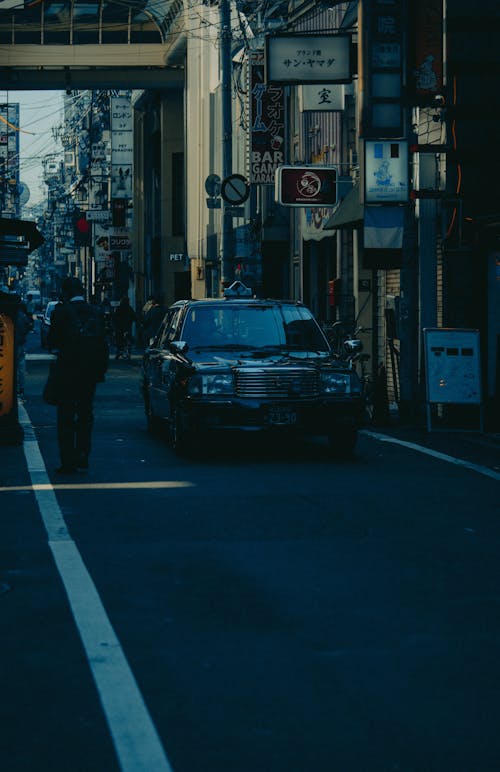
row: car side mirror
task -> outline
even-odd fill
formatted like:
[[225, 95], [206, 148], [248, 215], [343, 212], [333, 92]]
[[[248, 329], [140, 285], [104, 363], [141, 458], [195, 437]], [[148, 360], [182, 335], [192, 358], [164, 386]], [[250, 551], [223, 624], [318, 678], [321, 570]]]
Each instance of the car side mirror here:
[[361, 352], [363, 349], [363, 344], [361, 340], [357, 339], [349, 339], [344, 342], [344, 350], [350, 355], [352, 355]]
[[173, 341], [168, 345], [173, 353], [186, 354], [189, 348], [188, 342], [184, 341]]

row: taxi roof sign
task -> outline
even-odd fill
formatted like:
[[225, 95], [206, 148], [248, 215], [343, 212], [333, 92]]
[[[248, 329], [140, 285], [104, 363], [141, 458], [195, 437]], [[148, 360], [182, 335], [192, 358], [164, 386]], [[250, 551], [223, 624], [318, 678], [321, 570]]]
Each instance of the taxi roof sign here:
[[229, 287], [224, 290], [224, 297], [252, 297], [252, 290], [240, 281], [236, 279]]

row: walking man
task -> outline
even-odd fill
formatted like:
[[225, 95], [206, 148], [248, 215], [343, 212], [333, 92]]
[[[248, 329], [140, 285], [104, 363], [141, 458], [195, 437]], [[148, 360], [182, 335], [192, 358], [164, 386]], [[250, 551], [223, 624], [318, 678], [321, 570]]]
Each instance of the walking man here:
[[61, 390], [57, 407], [57, 434], [61, 464], [55, 471], [61, 474], [71, 474], [80, 469], [88, 469], [93, 423], [93, 404], [97, 382], [103, 381], [108, 364], [109, 352], [105, 337], [103, 315], [99, 308], [91, 305], [85, 301], [83, 285], [79, 279], [68, 276], [61, 284], [62, 302], [53, 311], [48, 339], [49, 349], [57, 352], [57, 372]]
[[128, 295], [121, 298], [119, 305], [115, 310], [113, 318], [116, 338], [116, 350], [115, 359], [119, 359], [122, 355], [125, 358], [130, 359], [130, 351], [132, 339], [132, 331], [133, 325], [137, 320], [135, 312], [130, 305]]

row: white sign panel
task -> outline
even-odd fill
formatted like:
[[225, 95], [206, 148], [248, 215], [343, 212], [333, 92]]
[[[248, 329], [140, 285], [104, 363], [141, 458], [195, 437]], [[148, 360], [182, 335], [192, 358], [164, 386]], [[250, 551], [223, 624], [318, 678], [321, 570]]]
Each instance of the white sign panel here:
[[299, 108], [300, 111], [340, 111], [344, 110], [345, 100], [345, 87], [341, 84], [310, 84], [298, 86]]
[[351, 35], [300, 35], [293, 34], [269, 36], [266, 39], [266, 82], [297, 83], [303, 84], [312, 83], [343, 83], [351, 81]]
[[107, 223], [110, 218], [110, 214], [109, 210], [96, 209], [92, 210], [89, 209], [86, 213], [86, 219], [90, 222], [96, 222]]
[[302, 236], [304, 241], [319, 241], [326, 237], [330, 237], [335, 234], [335, 230], [324, 230], [324, 227], [332, 215], [332, 209], [329, 207], [323, 207], [309, 208], [305, 207], [301, 209], [301, 228]]
[[424, 329], [427, 387], [427, 399], [428, 403], [445, 404], [481, 404], [480, 338], [478, 330], [473, 330], [446, 328]]
[[133, 115], [129, 97], [116, 97], [111, 99], [111, 197], [115, 199], [132, 198], [133, 142]]
[[374, 141], [365, 141], [365, 203], [396, 203], [408, 201], [409, 192], [408, 147], [406, 142], [402, 141], [376, 140]]

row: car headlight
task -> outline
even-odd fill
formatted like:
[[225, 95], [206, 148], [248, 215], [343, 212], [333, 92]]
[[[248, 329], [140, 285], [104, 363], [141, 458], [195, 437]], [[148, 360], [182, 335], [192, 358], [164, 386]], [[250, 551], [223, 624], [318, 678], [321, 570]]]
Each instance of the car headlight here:
[[323, 371], [321, 376], [322, 386], [322, 392], [329, 394], [335, 393], [338, 394], [347, 394], [351, 393], [351, 375], [348, 373], [341, 373], [334, 371]]
[[217, 373], [219, 374], [201, 375], [195, 375], [189, 380], [188, 389], [188, 393], [193, 396], [229, 394], [233, 394], [233, 378], [231, 373]]

